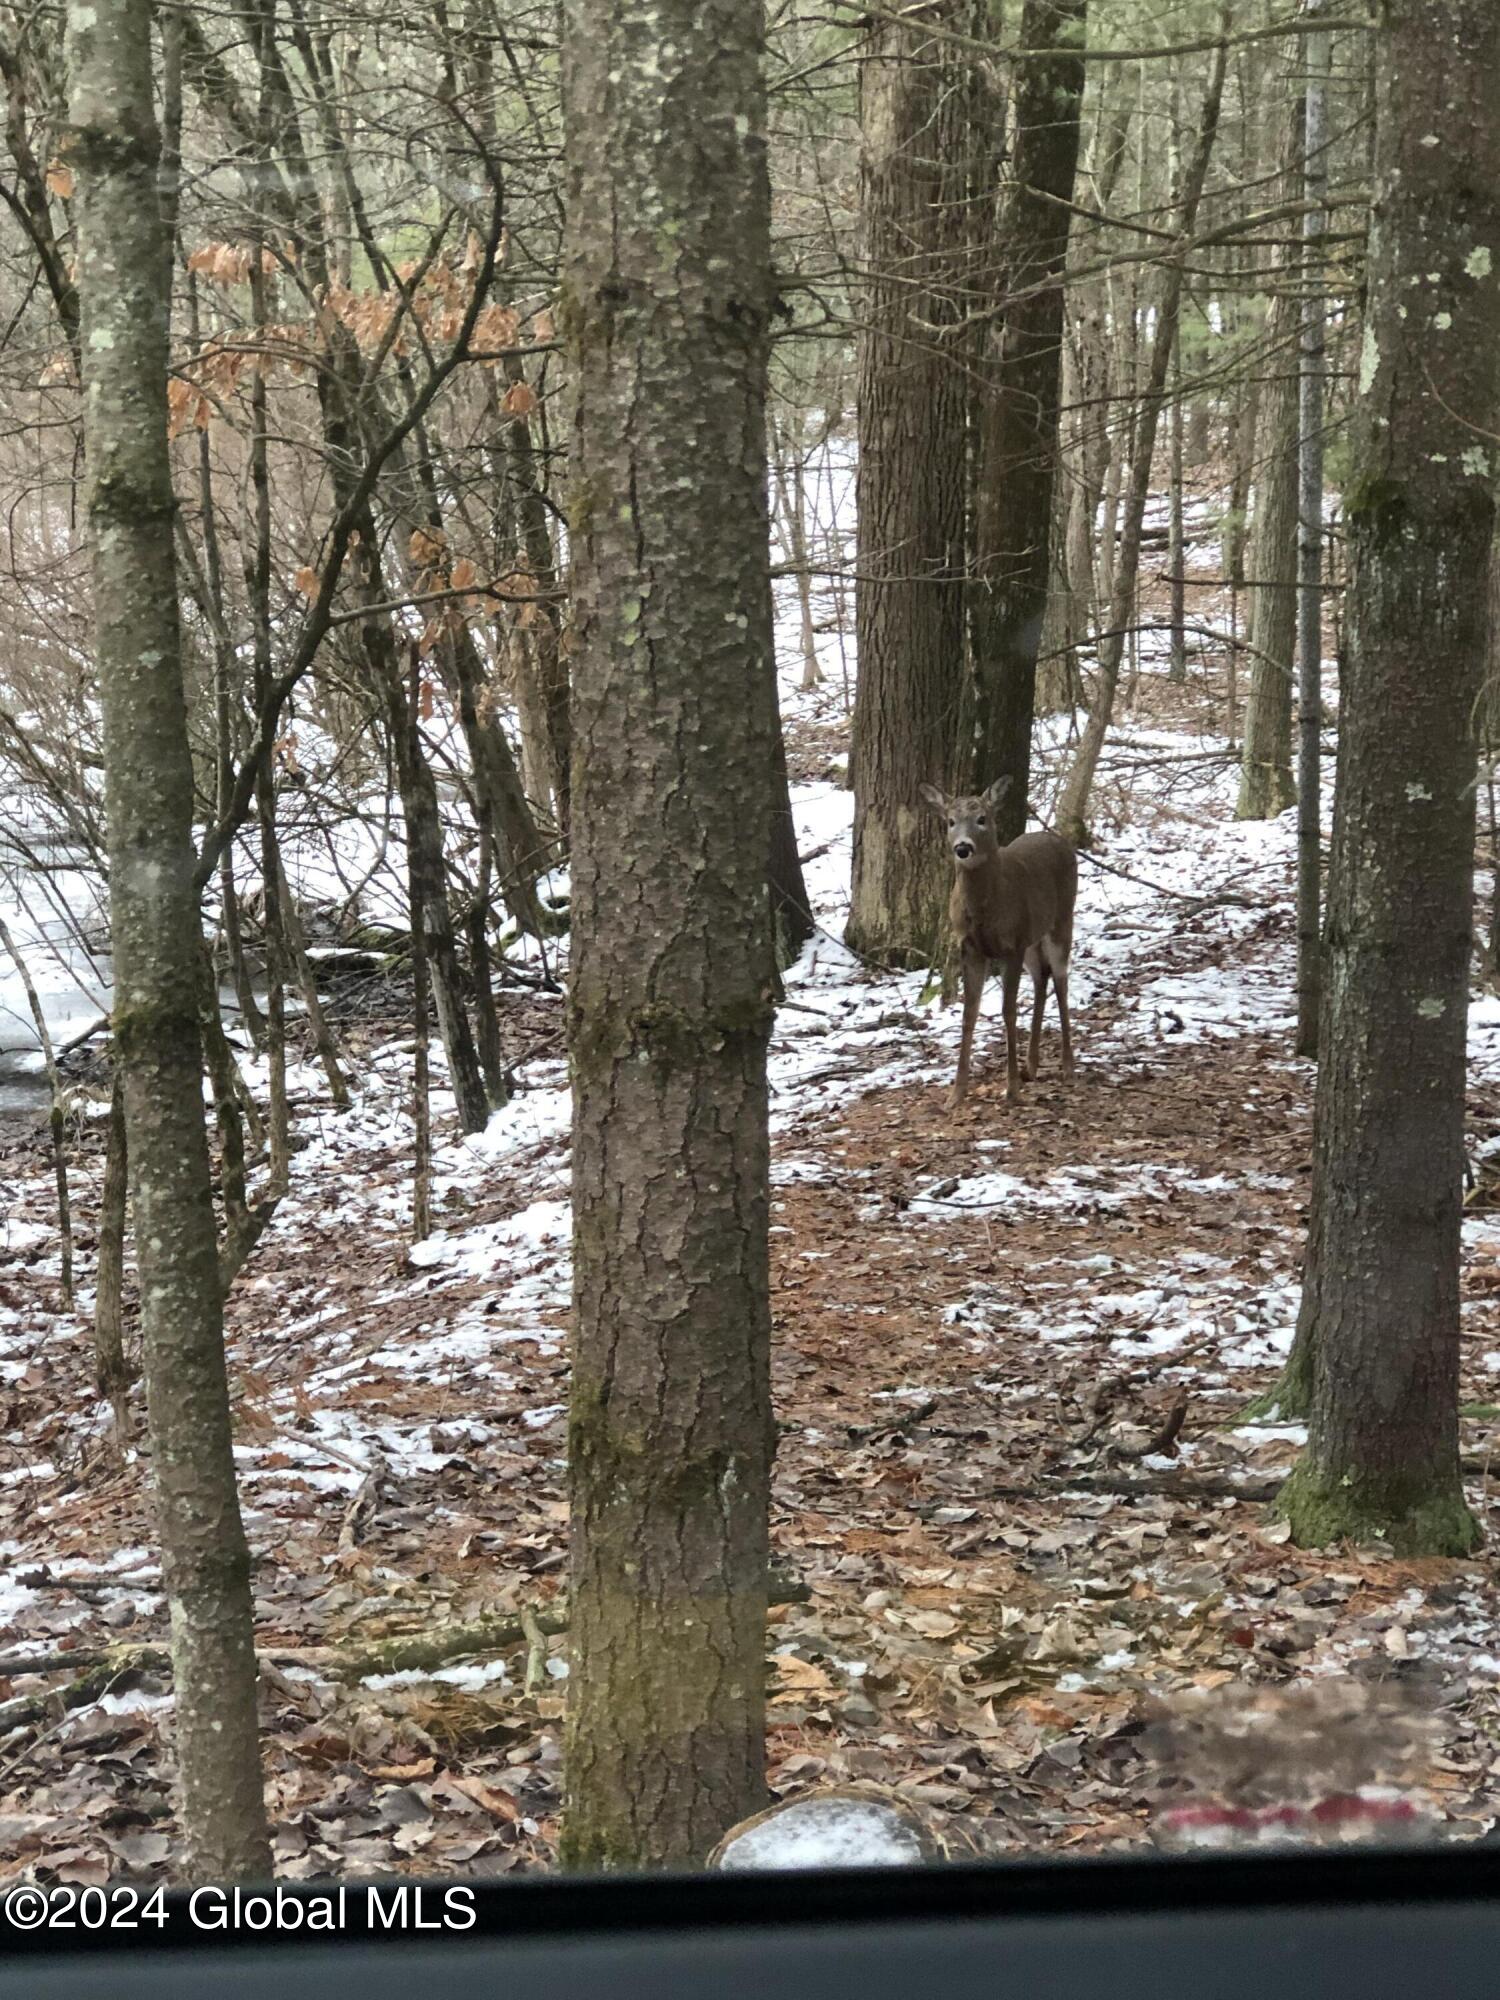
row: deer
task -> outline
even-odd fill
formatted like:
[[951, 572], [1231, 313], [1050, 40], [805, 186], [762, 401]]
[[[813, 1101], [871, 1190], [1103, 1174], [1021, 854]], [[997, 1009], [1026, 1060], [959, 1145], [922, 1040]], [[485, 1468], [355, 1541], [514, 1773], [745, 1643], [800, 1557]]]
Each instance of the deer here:
[[1065, 839], [1049, 831], [1028, 832], [1002, 847], [995, 834], [995, 815], [1012, 781], [1002, 775], [981, 794], [948, 796], [931, 783], [921, 787], [922, 797], [944, 818], [956, 870], [949, 915], [961, 962], [964, 1006], [960, 1053], [950, 1102], [957, 1107], [967, 1095], [973, 1041], [983, 987], [992, 963], [1000, 968], [1007, 1049], [1007, 1102], [1020, 1099], [1021, 1066], [1018, 1059], [1017, 1000], [1022, 967], [1032, 976], [1034, 999], [1025, 1077], [1033, 1081], [1039, 1072], [1041, 1032], [1049, 977], [1056, 994], [1061, 1033], [1063, 1077], [1074, 1074], [1067, 992], [1078, 871], [1076, 851]]

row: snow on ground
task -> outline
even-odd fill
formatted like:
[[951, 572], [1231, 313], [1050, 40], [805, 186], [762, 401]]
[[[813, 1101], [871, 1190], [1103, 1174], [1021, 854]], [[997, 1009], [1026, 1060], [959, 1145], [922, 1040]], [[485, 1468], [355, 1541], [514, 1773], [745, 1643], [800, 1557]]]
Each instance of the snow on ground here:
[[[1144, 643], [1140, 711], [1122, 717], [1099, 772], [1098, 847], [1082, 864], [1073, 985], [1079, 1075], [1062, 1082], [1050, 1009], [1040, 1078], [1006, 1105], [996, 988], [986, 992], [974, 1097], [948, 1109], [959, 1022], [918, 976], [871, 972], [843, 946], [852, 802], [842, 783], [848, 638], [831, 585], [814, 603], [825, 684], [803, 695], [795, 591], [781, 582], [778, 627], [799, 840], [821, 928], [789, 973], [770, 1052], [777, 1467], [774, 1544], [809, 1594], [774, 1615], [771, 1755], [777, 1789], [874, 1779], [983, 1850], [1131, 1845], [1176, 1777], [1141, 1749], [1142, 1715], [1195, 1689], [1376, 1688], [1355, 1786], [1400, 1764], [1393, 1713], [1410, 1687], [1441, 1719], [1448, 1815], [1476, 1829], [1492, 1819], [1489, 1733], [1500, 1724], [1500, 1616], [1478, 1565], [1401, 1566], [1357, 1550], [1304, 1557], [1246, 1500], [1284, 1472], [1302, 1439], [1297, 1426], [1245, 1424], [1249, 1394], [1268, 1385], [1295, 1328], [1310, 1126], [1310, 1069], [1291, 1056], [1293, 821], [1238, 825], [1217, 691], [1170, 705], [1162, 644]], [[569, 1094], [558, 996], [503, 990], [517, 1092], [477, 1138], [456, 1135], [435, 1045], [434, 1234], [410, 1242], [410, 1037], [356, 1034], [357, 1094], [341, 1115], [306, 1061], [290, 1078], [299, 1138], [289, 1193], [228, 1303], [237, 1453], [263, 1639], [290, 1649], [266, 1700], [278, 1864], [288, 1873], [545, 1863], [556, 1831], [561, 1655], [372, 1673], [345, 1688], [307, 1651], [552, 1602], [564, 1566]], [[12, 1404], [0, 1475], [0, 1640], [6, 1653], [164, 1637], [135, 1437], [117, 1471], [88, 1356], [98, 1135], [74, 1166], [80, 1216], [78, 1311], [62, 1311], [46, 1158], [38, 1147], [0, 1154], [0, 1385]], [[164, 1865], [158, 1837], [107, 1830], [170, 1822], [149, 1670], [36, 1741], [0, 1700], [17, 1868], [66, 1847], [78, 1868]], [[1466, 1445], [1487, 1451], [1500, 1355], [1500, 1228], [1479, 1200], [1466, 1227]], [[400, 886], [381, 826], [360, 825], [325, 863], [329, 888]], [[1474, 1110], [1484, 1133], [1500, 1127], [1500, 1006], [1480, 1000], [1473, 1012]], [[1045, 816], [1080, 718], [1060, 716], [1039, 732], [1037, 794]], [[100, 1731], [125, 1751], [101, 1765]]]

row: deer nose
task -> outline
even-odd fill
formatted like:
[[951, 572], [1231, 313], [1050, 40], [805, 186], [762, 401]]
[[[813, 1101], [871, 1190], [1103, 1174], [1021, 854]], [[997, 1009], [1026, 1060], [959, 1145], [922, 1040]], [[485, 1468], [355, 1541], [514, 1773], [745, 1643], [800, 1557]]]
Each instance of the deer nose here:
[[974, 850], [971, 842], [961, 841], [954, 844], [954, 855], [961, 860], [969, 858]]

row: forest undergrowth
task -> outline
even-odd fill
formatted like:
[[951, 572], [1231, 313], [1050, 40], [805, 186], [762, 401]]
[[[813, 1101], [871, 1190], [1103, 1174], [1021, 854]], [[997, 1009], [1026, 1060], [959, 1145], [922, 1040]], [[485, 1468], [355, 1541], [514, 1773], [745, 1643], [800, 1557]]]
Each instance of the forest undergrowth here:
[[[960, 1113], [946, 1102], [959, 1025], [914, 976], [871, 974], [838, 943], [850, 831], [840, 704], [829, 688], [802, 699], [789, 725], [800, 839], [823, 929], [788, 976], [772, 1052], [774, 1377], [780, 1435], [771, 1524], [780, 1591], [768, 1628], [771, 1785], [783, 1795], [815, 1782], [885, 1786], [923, 1812], [950, 1852], [1105, 1851], [1144, 1843], [1163, 1805], [1212, 1796], [1250, 1807], [1386, 1785], [1437, 1813], [1457, 1838], [1486, 1835], [1500, 1805], [1500, 1605], [1491, 1562], [1400, 1562], [1378, 1549], [1295, 1550], [1274, 1515], [1274, 1493], [1304, 1433], [1244, 1413], [1273, 1380], [1294, 1328], [1309, 1162], [1311, 1067], [1292, 1058], [1293, 822], [1234, 823], [1235, 774], [1201, 691], [1181, 696], [1153, 675], [1101, 771], [1096, 861], [1084, 861], [1073, 983], [1079, 1072], [1062, 1081], [1050, 1015], [1040, 1078], [1006, 1105], [996, 989], [986, 993], [977, 1088]], [[286, 1877], [546, 1868], [558, 1833], [564, 1696], [568, 1103], [560, 994], [507, 986], [500, 997], [516, 1096], [477, 1140], [459, 1141], [440, 1093], [432, 1238], [410, 1244], [410, 1032], [351, 992], [332, 1000], [361, 1079], [353, 1111], [336, 1114], [311, 1063], [291, 1077], [299, 1136], [291, 1192], [228, 1303], [238, 1460], [252, 1554], [276, 1866]], [[0, 1159], [7, 1222], [1, 1294], [0, 1870], [77, 1884], [162, 1874], [172, 1842], [166, 1630], [151, 1554], [140, 1402], [123, 1460], [92, 1383], [88, 1320], [103, 1121], [80, 1116], [74, 1156], [81, 1283], [76, 1314], [61, 1310], [49, 1164], [40, 1133], [11, 1132]], [[1487, 1460], [1500, 1420], [1500, 1216], [1491, 1217], [1486, 1158], [1500, 1124], [1500, 1005], [1474, 1006], [1463, 1434], [1472, 1502], [1494, 1529], [1500, 1508]], [[1041, 750], [1049, 772], [1066, 725], [1053, 718]], [[1248, 1717], [1255, 1755], [1224, 1717]]]

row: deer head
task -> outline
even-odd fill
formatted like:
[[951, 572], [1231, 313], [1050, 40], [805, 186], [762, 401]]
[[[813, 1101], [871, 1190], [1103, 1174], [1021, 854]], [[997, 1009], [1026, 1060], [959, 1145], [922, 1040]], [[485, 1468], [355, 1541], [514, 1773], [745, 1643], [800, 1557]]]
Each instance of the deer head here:
[[1012, 782], [1009, 775], [998, 777], [982, 794], [947, 796], [935, 785], [928, 784], [921, 786], [921, 796], [946, 820], [949, 842], [956, 865], [962, 872], [979, 868], [996, 851], [995, 814]]

